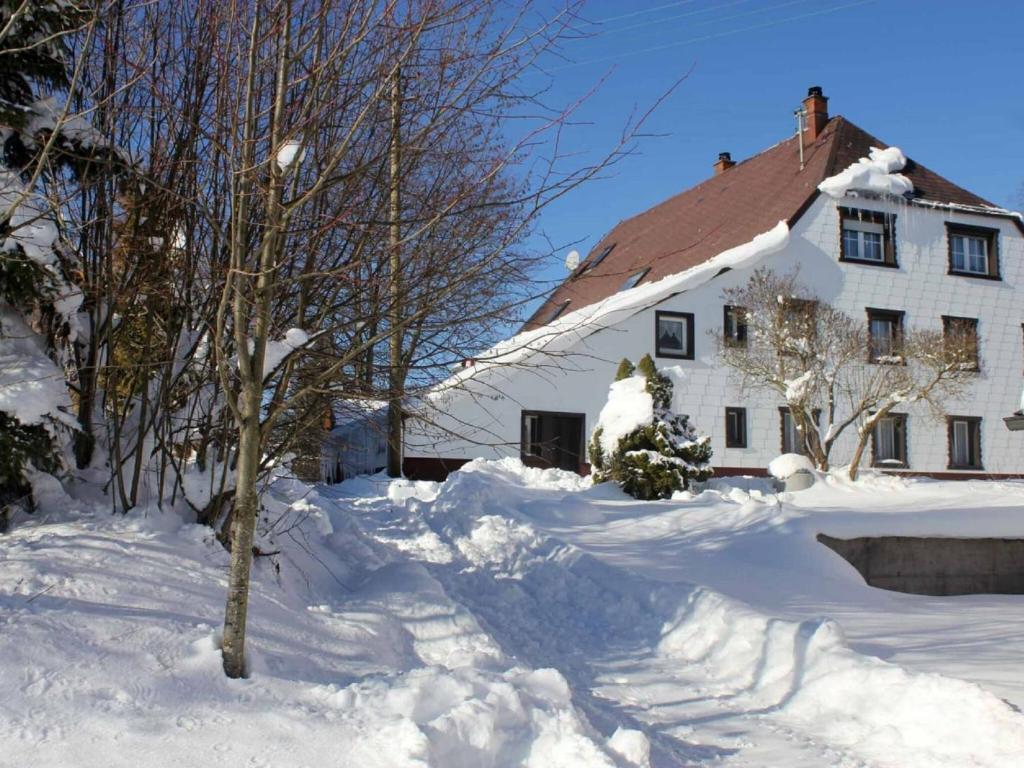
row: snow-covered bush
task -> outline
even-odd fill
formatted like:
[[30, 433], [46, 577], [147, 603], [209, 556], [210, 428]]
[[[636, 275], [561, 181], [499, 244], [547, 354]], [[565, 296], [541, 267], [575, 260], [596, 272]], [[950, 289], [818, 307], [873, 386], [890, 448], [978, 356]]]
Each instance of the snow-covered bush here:
[[669, 498], [674, 492], [687, 489], [692, 481], [706, 480], [712, 473], [709, 464], [712, 453], [709, 438], [698, 433], [687, 416], [672, 412], [673, 385], [669, 377], [657, 370], [648, 354], [639, 363], [637, 375], [628, 360], [620, 364], [616, 382], [611, 385], [608, 401], [602, 411], [590, 442], [589, 452], [594, 482], [614, 481], [627, 493], [637, 499]]
[[46, 182], [63, 171], [71, 172], [64, 181], [83, 173], [88, 135], [84, 121], [68, 120], [53, 93], [69, 91], [70, 35], [88, 19], [85, 7], [57, 0], [38, 0], [32, 3], [4, 3], [5, 30], [0, 46], [5, 65], [0, 75], [0, 364], [0, 506], [7, 512], [13, 503], [30, 505], [28, 474], [33, 471], [55, 472], [63, 463], [63, 438], [74, 421], [66, 412], [71, 404], [65, 379], [66, 371], [73, 367], [73, 346], [77, 333], [77, 313], [83, 294], [70, 277], [76, 267], [61, 236], [59, 202]]

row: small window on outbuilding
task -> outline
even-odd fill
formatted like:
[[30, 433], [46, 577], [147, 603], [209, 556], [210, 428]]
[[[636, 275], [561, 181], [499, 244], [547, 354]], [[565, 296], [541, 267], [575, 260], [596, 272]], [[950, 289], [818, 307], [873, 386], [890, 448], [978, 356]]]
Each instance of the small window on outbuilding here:
[[840, 256], [841, 261], [879, 266], [897, 267], [895, 240], [895, 214], [876, 211], [839, 207], [841, 227]]
[[949, 263], [948, 274], [998, 280], [1001, 279], [999, 266], [998, 229], [956, 224], [946, 222]]
[[746, 409], [741, 407], [726, 407], [725, 411], [726, 431], [726, 448], [747, 448], [747, 418]]
[[685, 313], [662, 311], [655, 311], [655, 348], [657, 357], [681, 359], [694, 359], [694, 313]]

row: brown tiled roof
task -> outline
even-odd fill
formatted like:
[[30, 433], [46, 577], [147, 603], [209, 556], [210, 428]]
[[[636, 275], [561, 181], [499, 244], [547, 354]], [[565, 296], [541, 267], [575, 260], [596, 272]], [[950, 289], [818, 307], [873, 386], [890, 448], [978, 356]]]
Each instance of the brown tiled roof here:
[[[868, 154], [870, 147], [884, 148], [888, 146], [839, 115], [830, 120], [816, 141], [805, 149], [805, 166], [800, 171], [798, 143], [794, 136], [615, 226], [595, 247], [575, 274], [554, 290], [523, 328], [530, 329], [546, 323], [556, 308], [568, 303], [566, 311], [575, 311], [618, 292], [628, 277], [649, 266], [642, 283], [649, 283], [693, 267], [774, 227], [782, 219], [792, 226], [818, 195], [817, 185]], [[909, 159], [902, 173], [913, 182], [915, 199], [971, 206], [988, 206], [992, 204]], [[591, 270], [586, 269], [587, 264], [610, 245], [615, 245], [602, 262]]]

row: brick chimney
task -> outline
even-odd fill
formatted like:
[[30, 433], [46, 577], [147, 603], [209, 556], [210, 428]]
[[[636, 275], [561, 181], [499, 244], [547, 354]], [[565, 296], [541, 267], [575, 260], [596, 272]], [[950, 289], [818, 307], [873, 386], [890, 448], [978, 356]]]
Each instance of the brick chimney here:
[[716, 176], [722, 173], [736, 164], [731, 158], [731, 154], [728, 152], [720, 152], [717, 160], [714, 164], [714, 171]]
[[813, 86], [808, 89], [808, 95], [803, 101], [803, 107], [805, 115], [804, 145], [810, 144], [817, 140], [827, 124], [829, 120], [827, 105], [829, 99], [824, 96], [820, 86]]

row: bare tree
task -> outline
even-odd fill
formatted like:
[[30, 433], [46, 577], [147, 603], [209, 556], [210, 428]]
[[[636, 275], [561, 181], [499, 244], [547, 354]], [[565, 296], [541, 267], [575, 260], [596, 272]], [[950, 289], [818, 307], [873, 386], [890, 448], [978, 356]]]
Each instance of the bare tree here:
[[963, 392], [977, 367], [977, 345], [968, 332], [944, 335], [934, 331], [893, 327], [892, 335], [882, 340], [872, 339], [869, 327], [818, 299], [799, 282], [797, 271], [781, 276], [768, 268], [759, 268], [744, 285], [724, 290], [724, 297], [746, 323], [746, 340], [741, 343], [722, 333], [716, 333], [721, 360], [736, 372], [742, 388], [776, 392], [786, 403], [805, 452], [820, 470], [828, 470], [831, 452], [842, 433], [855, 425], [858, 437], [849, 472], [855, 479], [865, 446], [877, 424], [901, 404], [927, 403], [934, 413], [942, 413], [942, 402]]

